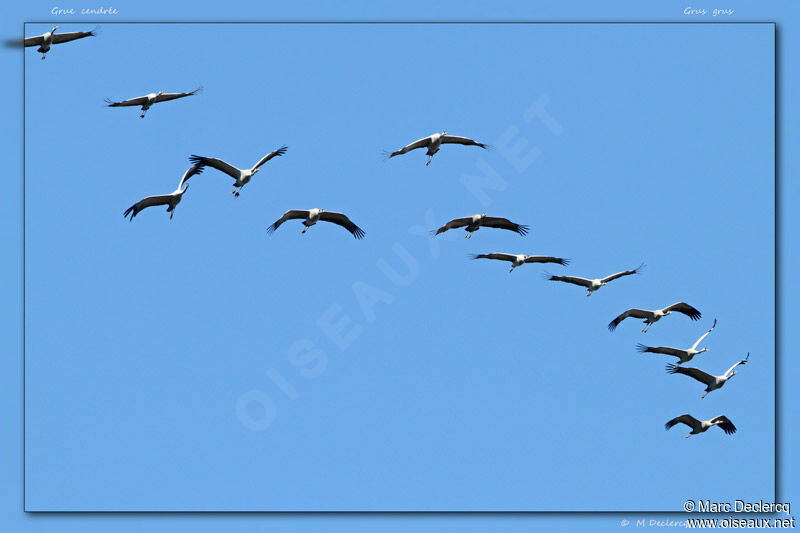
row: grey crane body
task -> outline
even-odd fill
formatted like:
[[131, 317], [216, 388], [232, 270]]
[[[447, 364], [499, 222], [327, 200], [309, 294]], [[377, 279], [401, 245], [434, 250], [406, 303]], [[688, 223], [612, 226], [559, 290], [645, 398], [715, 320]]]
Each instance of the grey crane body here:
[[107, 107], [120, 107], [141, 106], [141, 112], [140, 117], [144, 119], [146, 111], [156, 103], [163, 102], [195, 95], [204, 88], [201, 86], [191, 92], [171, 93], [166, 93], [162, 90], [156, 93], [150, 93], [146, 95], [116, 102], [106, 99]]
[[287, 149], [286, 145], [262, 157], [253, 167], [246, 169], [240, 169], [220, 159], [193, 155], [189, 158], [193, 164], [203, 166], [210, 166], [228, 175], [234, 179], [234, 188], [232, 192], [236, 198], [239, 196], [242, 189], [252, 178], [259, 171], [261, 166], [273, 158], [284, 154]]
[[678, 302], [662, 309], [652, 310], [648, 310], [632, 308], [622, 313], [609, 323], [608, 329], [613, 332], [621, 322], [627, 318], [634, 318], [643, 319], [645, 326], [641, 332], [646, 332], [652, 324], [656, 323], [662, 318], [669, 315], [674, 311], [687, 315], [693, 320], [698, 320], [702, 315], [697, 309], [684, 302]]
[[690, 377], [706, 385], [705, 393], [700, 398], [704, 398], [712, 391], [722, 388], [731, 378], [737, 374], [735, 368], [740, 365], [745, 365], [749, 358], [749, 352], [745, 359], [739, 361], [732, 366], [722, 375], [712, 375], [696, 368], [689, 368], [671, 364], [667, 366], [667, 372], [671, 374], [682, 374]]
[[309, 211], [308, 218], [301, 223], [306, 227], [301, 231], [301, 234], [304, 234], [310, 227], [314, 225], [319, 221], [321, 214], [324, 211], [318, 208], [314, 208]]
[[442, 144], [459, 144], [469, 146], [475, 146], [486, 149], [488, 145], [473, 140], [465, 137], [450, 135], [446, 132], [435, 133], [407, 145], [400, 149], [389, 154], [388, 158], [402, 155], [419, 148], [426, 148], [426, 155], [428, 155], [426, 166], [430, 164], [434, 155], [439, 151]]
[[623, 271], [602, 278], [590, 279], [574, 276], [549, 276], [548, 279], [552, 281], [559, 281], [581, 286], [585, 287], [587, 290], [587, 297], [607, 284], [612, 281], [622, 277], [639, 273], [644, 266], [643, 264], [635, 269]]
[[159, 205], [167, 205], [166, 211], [170, 213], [170, 220], [172, 219], [176, 207], [181, 201], [183, 196], [188, 189], [188, 179], [195, 175], [202, 173], [203, 168], [195, 165], [186, 171], [179, 184], [177, 189], [171, 193], [164, 195], [150, 196], [143, 199], [129, 207], [124, 213], [124, 217], [130, 216], [130, 222], [140, 212], [144, 209]]
[[364, 238], [365, 232], [342, 213], [327, 211], [323, 209], [314, 208], [307, 210], [290, 210], [268, 227], [267, 232], [271, 234], [286, 221], [290, 220], [301, 219], [304, 227], [300, 234], [305, 234], [308, 229], [313, 226], [319, 221], [330, 222], [338, 225], [348, 230], [356, 239]]
[[691, 361], [695, 355], [708, 351], [708, 348], [697, 349], [699, 345], [714, 329], [717, 322], [715, 317], [712, 327], [699, 338], [696, 341], [691, 347], [684, 349], [675, 348], [666, 346], [652, 347], [639, 343], [636, 348], [642, 353], [653, 353], [673, 356], [678, 358], [678, 365]]
[[513, 272], [514, 269], [526, 263], [555, 263], [563, 265], [568, 265], [570, 260], [551, 256], [530, 255], [522, 254], [514, 254], [495, 252], [495, 253], [471, 255], [471, 259], [489, 259], [507, 261], [511, 263], [511, 268], [509, 272]]
[[435, 236], [452, 229], [464, 227], [466, 232], [465, 238], [471, 238], [472, 233], [476, 232], [482, 227], [489, 227], [513, 231], [523, 236], [527, 234], [529, 226], [517, 224], [505, 218], [497, 217], [488, 217], [486, 213], [471, 215], [470, 216], [451, 220], [443, 226], [438, 229], [430, 232]]
[[38, 46], [37, 51], [42, 53], [42, 60], [46, 59], [46, 54], [51, 48], [52, 44], [58, 44], [95, 35], [95, 31], [83, 32], [78, 32], [56, 33], [58, 26], [54, 26], [51, 30], [41, 35], [22, 39], [22, 45], [25, 47]]
[[704, 421], [699, 420], [688, 414], [684, 414], [669, 421], [665, 424], [665, 429], [668, 430], [677, 424], [681, 423], [691, 428], [691, 432], [685, 438], [702, 433], [713, 427], [718, 425], [727, 434], [733, 434], [738, 430], [731, 421], [724, 415], [720, 415], [710, 420]]

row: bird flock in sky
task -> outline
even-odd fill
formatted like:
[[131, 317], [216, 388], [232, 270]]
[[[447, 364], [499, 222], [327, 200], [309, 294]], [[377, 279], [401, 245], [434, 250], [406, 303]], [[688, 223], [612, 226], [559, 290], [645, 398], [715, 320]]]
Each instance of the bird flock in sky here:
[[[192, 166], [184, 173], [176, 189], [172, 193], [145, 197], [125, 210], [123, 214], [131, 220], [144, 209], [165, 204], [171, 220], [177, 206], [188, 189], [188, 180], [210, 167], [234, 179], [232, 194], [237, 198], [243, 189], [267, 162], [286, 153], [287, 147], [283, 146], [264, 156], [250, 168], [239, 168], [221, 159], [196, 155], [191, 155], [189, 159]], [[701, 398], [722, 387], [737, 373], [736, 368], [747, 363], [750, 354], [733, 365], [722, 375], [713, 375], [696, 368], [681, 366], [709, 348], [698, 349], [699, 344], [716, 328], [716, 318], [713, 324], [690, 348], [683, 349], [664, 346], [637, 345], [638, 352], [667, 355], [677, 358], [677, 364], [667, 364], [668, 374], [681, 374], [692, 378], [707, 386]], [[302, 220], [302, 234], [319, 221], [334, 223], [347, 230], [357, 239], [362, 239], [366, 233], [344, 213], [315, 209], [290, 209], [267, 228], [268, 234], [272, 233], [288, 220]], [[452, 229], [465, 228], [465, 239], [483, 227], [506, 230], [525, 236], [530, 228], [501, 217], [491, 217], [484, 213], [451, 220], [431, 233], [434, 237]], [[674, 312], [681, 313], [696, 321], [701, 318], [701, 312], [685, 302], [678, 302], [661, 309], [651, 310], [632, 308], [620, 314], [607, 325], [612, 332], [627, 318], [642, 319], [644, 324], [643, 333], [658, 321]], [[386, 155], [390, 158], [406, 154], [417, 149], [426, 148], [427, 167], [443, 144], [457, 144], [487, 149], [488, 145], [471, 139], [442, 132], [427, 136]], [[698, 420], [687, 413], [667, 421], [666, 430], [681, 423], [692, 429], [686, 437], [704, 432], [717, 425], [727, 434], [736, 433], [736, 426], [723, 414], [708, 420]], [[167, 93], [163, 91], [116, 102], [107, 99], [108, 107], [141, 107], [141, 119], [154, 104], [196, 95], [203, 86], [190, 92]], [[569, 259], [545, 255], [531, 255], [495, 252], [473, 255], [471, 259], [485, 259], [505, 261], [511, 264], [510, 272], [526, 263], [553, 263], [568, 267]], [[58, 25], [50, 31], [38, 36], [24, 38], [24, 47], [38, 46], [43, 60], [53, 44], [60, 44], [95, 35], [95, 31], [83, 32], [57, 33]], [[587, 278], [572, 276], [547, 275], [546, 279], [585, 287], [589, 296], [615, 279], [640, 273], [643, 264], [634, 269], [618, 272], [602, 278]]]

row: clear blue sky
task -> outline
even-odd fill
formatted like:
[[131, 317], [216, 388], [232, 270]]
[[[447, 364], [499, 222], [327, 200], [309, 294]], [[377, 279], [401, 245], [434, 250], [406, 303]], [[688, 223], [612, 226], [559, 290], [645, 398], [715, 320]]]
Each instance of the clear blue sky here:
[[[530, 26], [104, 26], [98, 38], [54, 47], [44, 62], [27, 50], [27, 509], [389, 509], [676, 510], [687, 497], [773, 499], [773, 148], [772, 27], [764, 25]], [[129, 224], [121, 211], [144, 195], [171, 192], [193, 153], [222, 157], [243, 167], [283, 143], [290, 146], [285, 157], [272, 161], [234, 201], [227, 178], [210, 170], [194, 180], [172, 223], [161, 208], [146, 211]], [[695, 365], [718, 374], [749, 350], [752, 360], [727, 387], [700, 401], [701, 385], [663, 372], [664, 359], [636, 354], [634, 343], [690, 345], [716, 318], [720, 321]], [[552, 253], [573, 259], [570, 268], [546, 269], [596, 277], [647, 262], [642, 276], [621, 280], [587, 299], [577, 287], [548, 284], [535, 264], [509, 274], [503, 264], [467, 261], [468, 252]], [[360, 243], [336, 227], [319, 225], [302, 237], [297, 222], [268, 237], [264, 230], [283, 210], [316, 207], [346, 211], [368, 234]], [[492, 152], [447, 146], [426, 169], [422, 152], [382, 163], [380, 153], [442, 128], [496, 145]], [[481, 210], [531, 225], [528, 238], [491, 230], [432, 241], [420, 231]], [[612, 335], [604, 325], [627, 306], [660, 307], [680, 299], [693, 303], [705, 314], [699, 324], [675, 315], [642, 336], [639, 324], [625, 323]], [[733, 438], [716, 431], [685, 441], [683, 428], [664, 433], [663, 421], [684, 411], [705, 418], [726, 412], [741, 430]], [[155, 106], [142, 121], [135, 109], [103, 109], [103, 97], [125, 98], [157, 90], [190, 90], [202, 83], [206, 91], [189, 99]], [[265, 413], [236, 407], [247, 398], [262, 398], [275, 410], [266, 430], [252, 430], [242, 421]], [[353, 340], [343, 347], [320, 322], [349, 318]], [[500, 184], [477, 195], [468, 181], [490, 168]], [[43, 142], [34, 132], [70, 126], [72, 134]], [[516, 139], [527, 139], [527, 164], [509, 152]], [[310, 344], [325, 366], [301, 360]], [[8, 212], [11, 237], [20, 211]], [[690, 474], [699, 467], [712, 470], [704, 479]], [[528, 112], [545, 101], [547, 116]], [[324, 518], [303, 518], [313, 530]], [[438, 530], [446, 518], [426, 518]]]

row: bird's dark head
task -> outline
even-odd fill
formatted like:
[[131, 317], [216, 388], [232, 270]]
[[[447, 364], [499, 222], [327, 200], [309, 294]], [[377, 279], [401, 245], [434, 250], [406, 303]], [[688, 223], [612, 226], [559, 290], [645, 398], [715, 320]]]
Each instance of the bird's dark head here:
[[442, 135], [446, 135], [447, 133], [447, 131], [443, 131], [442, 134]]
[[53, 33], [57, 30], [59, 26], [54, 26], [51, 31], [51, 33]]

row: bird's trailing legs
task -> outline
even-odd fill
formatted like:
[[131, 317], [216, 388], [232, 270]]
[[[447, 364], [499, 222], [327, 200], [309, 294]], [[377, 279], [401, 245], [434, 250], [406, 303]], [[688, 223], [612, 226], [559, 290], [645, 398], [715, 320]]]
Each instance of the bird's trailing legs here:
[[431, 163], [433, 156], [431, 155], [426, 163], [426, 167], [427, 166]]
[[43, 60], [47, 59], [46, 58], [46, 56], [44, 53], [41, 58]]

